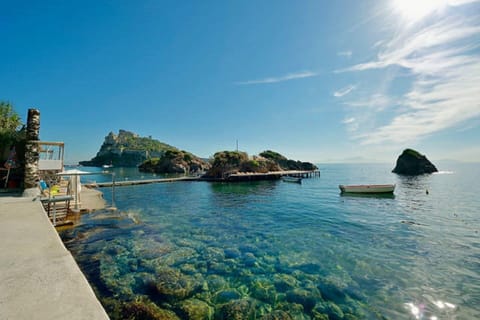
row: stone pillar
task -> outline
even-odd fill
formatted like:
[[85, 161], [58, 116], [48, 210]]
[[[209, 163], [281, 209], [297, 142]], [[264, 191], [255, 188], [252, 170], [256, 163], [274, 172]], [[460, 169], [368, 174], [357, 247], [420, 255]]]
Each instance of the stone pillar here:
[[39, 182], [38, 164], [39, 160], [39, 145], [35, 142], [39, 141], [40, 119], [40, 113], [38, 109], [29, 109], [27, 121], [26, 136], [25, 165], [24, 188], [25, 187], [24, 196], [35, 196], [39, 194], [38, 182]]

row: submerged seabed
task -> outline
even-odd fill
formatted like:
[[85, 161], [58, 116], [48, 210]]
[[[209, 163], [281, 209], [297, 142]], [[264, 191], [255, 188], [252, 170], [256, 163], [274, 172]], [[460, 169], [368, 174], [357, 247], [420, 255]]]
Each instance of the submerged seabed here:
[[[61, 233], [62, 238], [84, 272], [112, 319], [413, 319], [472, 319], [480, 317], [480, 258], [478, 186], [470, 184], [479, 178], [478, 171], [447, 168], [454, 173], [410, 178], [402, 178], [390, 173], [391, 168], [379, 165], [367, 166], [329, 165], [322, 168], [322, 178], [306, 180], [300, 185], [278, 181], [227, 184], [198, 182], [175, 183], [116, 188], [117, 212], [98, 212], [83, 217], [81, 226]], [[339, 183], [397, 183], [394, 197], [357, 197], [339, 196]]]

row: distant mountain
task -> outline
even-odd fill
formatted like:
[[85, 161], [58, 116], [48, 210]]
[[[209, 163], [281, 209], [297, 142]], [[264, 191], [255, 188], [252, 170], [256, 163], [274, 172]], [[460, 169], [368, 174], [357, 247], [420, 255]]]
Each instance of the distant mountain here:
[[110, 165], [124, 167], [136, 167], [148, 159], [162, 156], [167, 151], [175, 151], [179, 149], [162, 142], [161, 142], [150, 137], [141, 137], [135, 133], [120, 129], [118, 135], [111, 132], [106, 136], [104, 141], [95, 157], [88, 161], [81, 161], [80, 164], [86, 166], [95, 166]]

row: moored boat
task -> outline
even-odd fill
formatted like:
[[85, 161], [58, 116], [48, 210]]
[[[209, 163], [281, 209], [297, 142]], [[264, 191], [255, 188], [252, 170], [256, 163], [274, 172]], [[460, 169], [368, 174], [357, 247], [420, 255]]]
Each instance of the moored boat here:
[[301, 183], [302, 179], [303, 178], [297, 177], [287, 176], [283, 176], [282, 179], [284, 182]]
[[381, 185], [339, 185], [339, 187], [342, 193], [360, 193], [365, 194], [386, 193], [393, 193], [395, 188], [395, 184], [385, 184]]

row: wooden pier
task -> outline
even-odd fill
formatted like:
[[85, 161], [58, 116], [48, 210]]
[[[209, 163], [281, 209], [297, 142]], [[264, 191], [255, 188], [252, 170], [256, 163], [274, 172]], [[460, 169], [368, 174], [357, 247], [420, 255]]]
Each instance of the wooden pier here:
[[147, 184], [160, 183], [170, 182], [187, 181], [196, 181], [200, 180], [200, 177], [191, 177], [185, 176], [187, 177], [169, 178], [150, 179], [136, 180], [128, 180], [104, 182], [94, 183], [88, 183], [83, 185], [87, 187], [94, 188], [111, 187], [115, 184], [115, 187], [122, 186], [127, 186]]
[[242, 172], [234, 174], [229, 175], [220, 181], [234, 182], [232, 181], [243, 181], [266, 180], [275, 180], [279, 179], [283, 176], [288, 176], [302, 178], [311, 178], [320, 176], [320, 171], [318, 170], [309, 171], [295, 170], [291, 170], [287, 171], [276, 171], [264, 173], [258, 173], [248, 172], [244, 173]]
[[320, 177], [320, 170], [309, 171], [291, 170], [289, 171], [281, 171], [262, 173], [255, 173], [251, 172], [230, 174], [224, 178], [216, 179], [218, 178], [205, 178], [201, 176], [197, 176], [195, 177], [189, 176], [173, 178], [146, 179], [140, 180], [126, 180], [83, 184], [84, 186], [92, 188], [115, 187], [147, 184], [186, 181], [205, 181], [216, 182], [214, 181], [225, 182], [254, 181], [259, 180], [274, 180], [279, 179], [283, 176], [290, 176], [304, 178]]

